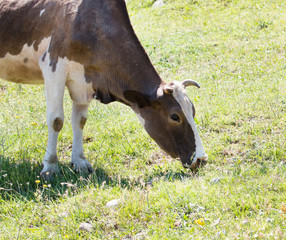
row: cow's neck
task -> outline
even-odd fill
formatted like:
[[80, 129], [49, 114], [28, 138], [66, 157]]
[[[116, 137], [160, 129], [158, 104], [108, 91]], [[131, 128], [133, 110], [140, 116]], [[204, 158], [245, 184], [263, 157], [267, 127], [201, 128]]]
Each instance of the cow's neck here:
[[146, 94], [151, 95], [155, 94], [158, 88], [162, 83], [162, 81], [141, 45], [137, 45], [136, 47], [129, 46], [128, 48], [118, 50], [114, 55], [114, 49], [110, 49], [110, 60], [102, 63], [102, 66], [90, 76], [87, 68], [87, 76], [92, 77], [93, 87], [96, 93], [98, 99], [105, 103], [117, 100], [125, 102], [124, 100], [123, 93], [126, 90], [134, 90]]
[[[88, 82], [93, 82], [93, 87], [99, 99], [106, 103], [116, 100], [120, 100], [124, 101], [123, 92], [126, 90], [135, 90], [147, 94], [153, 94], [162, 83], [162, 81], [152, 64], [149, 58], [135, 34], [130, 22], [127, 11], [126, 6], [124, 1], [105, 1], [103, 2], [97, 1], [93, 3], [98, 12], [90, 18], [78, 18], [77, 16], [74, 20], [74, 26], [83, 26], [83, 21], [87, 21], [86, 25], [89, 27], [83, 36], [75, 33], [74, 38], [82, 43], [79, 50], [74, 51], [80, 59], [83, 55], [85, 58], [80, 61], [84, 63], [85, 71], [85, 76]], [[93, 29], [92, 33], [88, 29]], [[80, 13], [85, 16], [84, 12]], [[82, 8], [79, 5], [79, 10]], [[90, 19], [94, 20], [91, 23]], [[92, 41], [92, 46], [89, 45]], [[86, 59], [89, 61], [85, 62]]]

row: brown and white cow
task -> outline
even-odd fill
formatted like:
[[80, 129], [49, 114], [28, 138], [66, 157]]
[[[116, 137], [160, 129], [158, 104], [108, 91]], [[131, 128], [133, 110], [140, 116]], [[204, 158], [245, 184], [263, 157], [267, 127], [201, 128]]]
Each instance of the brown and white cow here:
[[57, 144], [58, 135], [64, 123], [63, 100], [65, 85], [68, 89], [73, 103], [72, 116], [73, 144], [71, 161], [76, 171], [85, 172], [92, 172], [92, 167], [85, 157], [83, 149], [83, 129], [86, 122], [87, 111], [91, 100], [95, 98], [105, 104], [115, 101], [121, 102], [131, 107], [138, 116], [146, 130], [159, 146], [173, 157], [179, 157], [185, 167], [195, 168], [208, 159], [204, 149], [194, 121], [195, 110], [193, 104], [186, 95], [185, 88], [190, 85], [199, 86], [195, 81], [174, 82], [169, 84], [162, 81], [137, 38], [131, 25], [124, 0], [1, 0], [0, 5], [0, 77], [16, 83], [45, 84], [47, 108], [48, 141], [47, 148], [43, 161], [44, 166], [41, 175], [47, 178], [58, 171]]

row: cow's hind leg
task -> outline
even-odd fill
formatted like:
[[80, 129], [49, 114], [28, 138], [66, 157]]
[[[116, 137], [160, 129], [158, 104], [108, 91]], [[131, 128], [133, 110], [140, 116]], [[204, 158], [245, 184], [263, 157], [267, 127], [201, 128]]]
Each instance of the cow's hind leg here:
[[93, 171], [91, 165], [86, 159], [84, 155], [83, 148], [83, 129], [85, 125], [87, 118], [87, 112], [89, 104], [80, 104], [73, 102], [72, 117], [73, 140], [72, 154], [72, 158], [71, 162], [73, 166], [75, 171], [78, 172], [85, 174], [86, 173], [92, 173]]
[[41, 171], [41, 175], [44, 179], [49, 180], [52, 178], [55, 173], [59, 172], [57, 152], [57, 142], [59, 133], [63, 126], [64, 121], [63, 100], [65, 85], [67, 74], [67, 70], [63, 61], [60, 60], [58, 61], [56, 71], [53, 71], [48, 62], [49, 57], [46, 57], [44, 61], [40, 61], [40, 64], [45, 82], [46, 99], [47, 109], [48, 140], [48, 143], [45, 155], [43, 161], [43, 170]]
[[83, 174], [94, 172], [90, 164], [86, 159], [84, 155], [83, 146], [83, 129], [87, 119], [87, 113], [89, 104], [93, 98], [94, 91], [92, 87], [92, 83], [87, 83], [84, 76], [84, 70], [83, 65], [75, 62], [69, 62], [69, 69], [68, 80], [66, 84], [73, 102], [72, 114], [72, 118], [73, 142], [71, 163], [72, 163], [75, 172], [79, 172]]

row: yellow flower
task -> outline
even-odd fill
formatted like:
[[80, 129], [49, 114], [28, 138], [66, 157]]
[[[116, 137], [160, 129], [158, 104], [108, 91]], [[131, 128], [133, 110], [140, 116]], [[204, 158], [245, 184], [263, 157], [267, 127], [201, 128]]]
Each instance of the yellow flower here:
[[196, 225], [197, 224], [201, 226], [204, 226], [204, 220], [205, 219], [202, 218], [198, 219], [194, 221]]
[[43, 187], [48, 187], [48, 185], [44, 184]]
[[40, 183], [40, 180], [36, 180], [35, 183], [38, 184]]
[[38, 124], [35, 122], [33, 122], [30, 124], [36, 126]]

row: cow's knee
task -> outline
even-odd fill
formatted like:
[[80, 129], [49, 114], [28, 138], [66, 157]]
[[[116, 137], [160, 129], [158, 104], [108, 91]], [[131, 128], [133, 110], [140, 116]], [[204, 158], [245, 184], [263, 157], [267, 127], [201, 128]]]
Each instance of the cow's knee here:
[[58, 117], [59, 118], [54, 119], [53, 124], [52, 126], [55, 131], [57, 132], [61, 131], [61, 130], [63, 126], [63, 120], [62, 119]]

